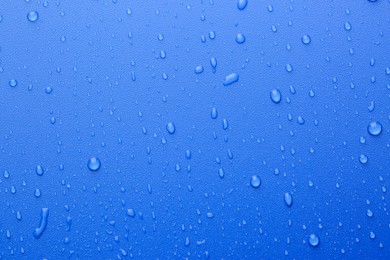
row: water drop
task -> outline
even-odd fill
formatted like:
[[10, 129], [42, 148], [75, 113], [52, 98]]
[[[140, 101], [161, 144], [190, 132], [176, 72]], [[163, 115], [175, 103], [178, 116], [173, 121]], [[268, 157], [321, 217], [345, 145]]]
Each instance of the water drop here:
[[261, 185], [261, 180], [259, 176], [255, 175], [251, 176], [251, 178], [250, 183], [252, 187], [257, 188]]
[[100, 160], [96, 157], [91, 157], [88, 162], [88, 167], [91, 171], [95, 171], [99, 170], [99, 169], [101, 165], [101, 164]]
[[9, 86], [14, 87], [16, 87], [18, 83], [17, 80], [13, 79], [12, 78], [9, 82]]
[[238, 0], [237, 7], [240, 11], [245, 9], [248, 3], [248, 1], [246, 0]]
[[238, 81], [239, 77], [240, 76], [236, 73], [232, 73], [226, 76], [224, 81], [223, 84], [224, 86], [228, 86]]
[[30, 22], [35, 22], [39, 17], [39, 15], [37, 11], [30, 11], [29, 13], [28, 11], [27, 17]]
[[197, 74], [201, 74], [204, 70], [203, 66], [197, 66], [195, 69], [195, 73]]
[[244, 35], [240, 33], [239, 32], [236, 36], [236, 39], [235, 39], [238, 44], [240, 44], [244, 43], [246, 39]]
[[374, 121], [370, 123], [367, 128], [368, 133], [373, 136], [378, 136], [382, 131], [382, 125], [381, 123], [377, 121]]
[[313, 247], [317, 247], [319, 245], [320, 241], [319, 237], [318, 236], [314, 234], [310, 234], [309, 236], [309, 240], [308, 240], [310, 245]]
[[167, 130], [170, 135], [171, 133], [171, 135], [175, 133], [176, 130], [175, 125], [173, 122], [169, 122], [166, 126], [166, 130]]
[[44, 171], [41, 165], [37, 165], [36, 168], [36, 174], [40, 176], [42, 176], [44, 172]]
[[218, 112], [216, 108], [214, 107], [213, 106], [211, 113], [211, 117], [212, 119], [216, 119], [218, 116]]
[[366, 155], [362, 154], [361, 154], [359, 158], [360, 163], [365, 164], [368, 162], [368, 157]]
[[303, 35], [301, 39], [302, 43], [306, 45], [308, 45], [311, 41], [311, 39], [309, 35]]
[[293, 199], [290, 193], [286, 192], [284, 195], [284, 200], [287, 207], [291, 207], [293, 203]]
[[273, 89], [270, 93], [271, 100], [275, 103], [279, 103], [281, 100], [281, 94], [279, 90], [277, 89]]

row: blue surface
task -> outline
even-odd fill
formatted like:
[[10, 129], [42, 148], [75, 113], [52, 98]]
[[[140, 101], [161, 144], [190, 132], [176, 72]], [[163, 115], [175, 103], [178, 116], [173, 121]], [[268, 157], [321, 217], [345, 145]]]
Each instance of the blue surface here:
[[[0, 256], [4, 259], [124, 259], [133, 257], [143, 259], [169, 258], [252, 259], [288, 258], [295, 259], [390, 259], [390, 219], [388, 210], [390, 167], [390, 6], [389, 0], [301, 1], [239, 1], [207, 0], [189, 1], [69, 0], [45, 1], [1, 0], [0, 6]], [[370, 135], [368, 128], [371, 122], [378, 122], [383, 126], [379, 135]]]

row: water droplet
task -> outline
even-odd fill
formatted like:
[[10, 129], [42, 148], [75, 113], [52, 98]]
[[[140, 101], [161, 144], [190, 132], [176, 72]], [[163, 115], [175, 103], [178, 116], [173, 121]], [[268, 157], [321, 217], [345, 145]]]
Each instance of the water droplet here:
[[281, 94], [279, 90], [277, 89], [273, 89], [270, 93], [271, 100], [275, 103], [279, 103], [281, 100]]
[[36, 174], [40, 176], [42, 176], [44, 172], [43, 168], [41, 167], [43, 166], [37, 165], [36, 168]]
[[238, 0], [237, 7], [240, 11], [245, 9], [248, 3], [248, 1], [246, 0]]
[[238, 81], [239, 77], [240, 76], [236, 73], [232, 73], [226, 76], [224, 81], [223, 84], [224, 86], [228, 86]]
[[53, 90], [52, 87], [49, 86], [45, 88], [45, 90], [46, 94], [50, 94]]
[[13, 79], [12, 78], [9, 82], [9, 86], [14, 87], [16, 87], [18, 83], [17, 80]]
[[171, 135], [175, 133], [176, 130], [175, 125], [173, 122], [169, 122], [166, 126], [166, 130], [167, 130], [170, 135], [171, 133]]
[[310, 234], [309, 236], [309, 240], [308, 240], [310, 245], [313, 247], [317, 247], [319, 245], [320, 241], [319, 237], [318, 236], [314, 234]]
[[251, 176], [251, 178], [250, 183], [252, 187], [257, 188], [261, 185], [261, 180], [259, 176], [255, 175]]
[[360, 163], [365, 164], [368, 162], [368, 157], [366, 155], [362, 154], [361, 154], [359, 158]]
[[293, 70], [293, 68], [291, 64], [287, 64], [286, 67], [286, 71], [288, 72], [292, 72]]
[[370, 123], [367, 128], [368, 133], [373, 136], [378, 136], [382, 131], [382, 125], [381, 123], [377, 121], [374, 121]]
[[287, 207], [291, 207], [293, 203], [293, 199], [290, 193], [286, 192], [284, 195], [284, 200]]
[[216, 71], [217, 64], [217, 60], [215, 58], [211, 58], [210, 60], [210, 64], [212, 68], [212, 72], [215, 73]]
[[197, 74], [201, 74], [204, 70], [203, 66], [197, 66], [195, 69], [195, 73]]
[[236, 36], [236, 39], [235, 39], [238, 44], [240, 44], [244, 43], [246, 39], [244, 35], [240, 33], [239, 32]]
[[127, 215], [131, 217], [135, 217], [135, 211], [132, 209], [127, 209]]
[[99, 169], [101, 165], [101, 164], [100, 160], [96, 157], [91, 157], [88, 162], [88, 167], [91, 171], [95, 171], [99, 170]]
[[211, 117], [212, 119], [216, 119], [218, 116], [218, 112], [216, 108], [214, 107], [213, 106], [211, 113]]
[[47, 221], [49, 213], [49, 209], [47, 208], [42, 208], [41, 213], [41, 215], [40, 226], [34, 230], [33, 234], [36, 239], [39, 239], [41, 236], [47, 225]]
[[347, 30], [347, 31], [351, 30], [352, 27], [350, 23], [348, 22], [347, 21], [344, 25], [345, 30]]
[[28, 11], [27, 17], [30, 22], [34, 22], [37, 21], [38, 17], [39, 19], [39, 15], [37, 11], [30, 11], [29, 13]]
[[222, 124], [224, 130], [227, 130], [229, 126], [227, 119], [223, 119]]
[[309, 35], [303, 35], [301, 39], [302, 43], [306, 45], [308, 45], [311, 41], [311, 39]]

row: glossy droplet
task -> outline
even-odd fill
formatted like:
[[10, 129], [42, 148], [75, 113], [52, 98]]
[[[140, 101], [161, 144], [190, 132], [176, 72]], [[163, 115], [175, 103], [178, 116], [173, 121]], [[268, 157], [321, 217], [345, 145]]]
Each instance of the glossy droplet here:
[[16, 87], [18, 83], [17, 80], [13, 79], [12, 78], [9, 82], [9, 86], [14, 87]]
[[279, 103], [281, 100], [281, 94], [279, 90], [277, 89], [273, 89], [270, 93], [271, 100], [275, 103]]
[[232, 73], [226, 76], [224, 81], [223, 84], [224, 86], [228, 86], [238, 81], [239, 77], [240, 76], [236, 73]]
[[310, 234], [309, 237], [308, 241], [311, 246], [314, 247], [318, 246], [320, 242], [320, 240], [318, 236], [314, 234]]
[[44, 172], [43, 168], [41, 167], [43, 166], [37, 165], [36, 168], [36, 174], [40, 176], [42, 176]]
[[127, 211], [127, 215], [131, 217], [135, 217], [135, 211], [132, 209], [128, 209]]
[[250, 183], [252, 187], [257, 188], [261, 185], [261, 180], [259, 176], [255, 175], [251, 176], [251, 178]]
[[212, 72], [215, 73], [216, 72], [217, 62], [216, 58], [211, 58], [210, 60], [210, 64], [212, 68]]
[[284, 200], [287, 207], [291, 207], [293, 203], [293, 199], [290, 193], [286, 192], [284, 195]]
[[49, 209], [47, 208], [42, 208], [41, 213], [41, 215], [40, 226], [34, 230], [33, 234], [36, 239], [39, 239], [41, 236], [47, 225], [48, 216], [49, 214]]
[[226, 130], [228, 129], [229, 125], [227, 119], [223, 119], [222, 124], [223, 129]]
[[244, 35], [240, 33], [239, 32], [236, 36], [236, 39], [235, 39], [238, 44], [240, 44], [244, 43], [246, 39]]
[[101, 165], [101, 164], [100, 160], [96, 157], [91, 157], [88, 162], [88, 167], [91, 171], [95, 171], [99, 170], [99, 169]]
[[368, 133], [373, 136], [378, 136], [382, 131], [382, 125], [381, 123], [377, 121], [374, 121], [370, 123], [367, 128]]
[[195, 73], [197, 74], [201, 74], [204, 70], [203, 66], [197, 66], [195, 69]]
[[303, 35], [301, 39], [302, 43], [306, 45], [308, 45], [311, 41], [311, 39], [309, 35]]
[[359, 158], [360, 163], [365, 164], [368, 162], [368, 157], [366, 155], [362, 154], [361, 154]]
[[213, 106], [211, 113], [211, 117], [212, 119], [216, 119], [218, 116], [218, 112], [216, 108], [214, 107]]
[[27, 19], [31, 22], [35, 22], [39, 17], [39, 15], [37, 11], [30, 11], [27, 15]]
[[248, 3], [248, 1], [246, 0], [238, 0], [237, 7], [240, 11], [245, 9]]
[[352, 27], [350, 23], [348, 22], [347, 21], [344, 25], [345, 30], [347, 30], [347, 31], [351, 30]]
[[166, 130], [167, 130], [170, 135], [171, 133], [171, 135], [175, 133], [176, 130], [175, 125], [173, 122], [169, 122], [166, 126]]

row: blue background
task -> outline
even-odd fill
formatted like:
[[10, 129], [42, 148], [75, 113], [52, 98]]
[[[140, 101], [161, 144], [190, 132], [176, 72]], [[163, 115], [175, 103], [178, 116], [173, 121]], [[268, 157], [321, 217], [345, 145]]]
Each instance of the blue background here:
[[[237, 9], [237, 1], [205, 0], [190, 1], [70, 0], [45, 1], [1, 0], [0, 8], [0, 256], [5, 259], [124, 259], [132, 257], [145, 259], [188, 258], [232, 259], [293, 258], [303, 259], [356, 258], [390, 258], [390, 219], [388, 210], [390, 166], [390, 74], [386, 70], [390, 65], [390, 2], [386, 0], [304, 1], [249, 0], [245, 10]], [[49, 209], [48, 224], [38, 240], [32, 234], [39, 226], [42, 207]], [[383, 129], [379, 136], [370, 136], [366, 128], [372, 120], [381, 122]], [[101, 168], [95, 172], [88, 170], [88, 160], [95, 156], [101, 160]], [[239, 81], [225, 87], [222, 82], [231, 72], [239, 75]], [[269, 96], [272, 89], [279, 89], [282, 95], [281, 103], [274, 104]], [[317, 247], [309, 246], [309, 234], [316, 234], [321, 240]], [[251, 175], [258, 175], [262, 182], [258, 189], [250, 185]], [[293, 196], [293, 205], [287, 208], [283, 197], [287, 191]], [[37, 11], [40, 17], [33, 23], [26, 18], [29, 11]], [[177, 126], [174, 134], [169, 134], [165, 127], [171, 121]], [[234, 40], [238, 33], [245, 35], [246, 41], [240, 45]], [[312, 41], [306, 45], [301, 42], [302, 35], [309, 35]], [[218, 63], [214, 74], [210, 63], [213, 56]], [[45, 169], [41, 177], [35, 172], [37, 164]], [[219, 111], [216, 120], [210, 116], [213, 106]], [[361, 153], [369, 158], [365, 165], [359, 161]], [[196, 66], [204, 66], [203, 73], [195, 74]], [[13, 78], [19, 83], [14, 88], [8, 84]], [[134, 210], [136, 217], [127, 215], [128, 209]], [[285, 69], [288, 63], [294, 68], [290, 73]], [[228, 129], [223, 128], [223, 119], [228, 121]], [[351, 30], [345, 29], [345, 22], [351, 23]], [[186, 158], [186, 150], [191, 151], [191, 159]], [[161, 58], [160, 51], [166, 51], [166, 58]], [[296, 122], [301, 115], [305, 124]], [[368, 109], [372, 101], [376, 109]], [[42, 195], [35, 197], [36, 188]], [[23, 217], [18, 221], [17, 212]]]

